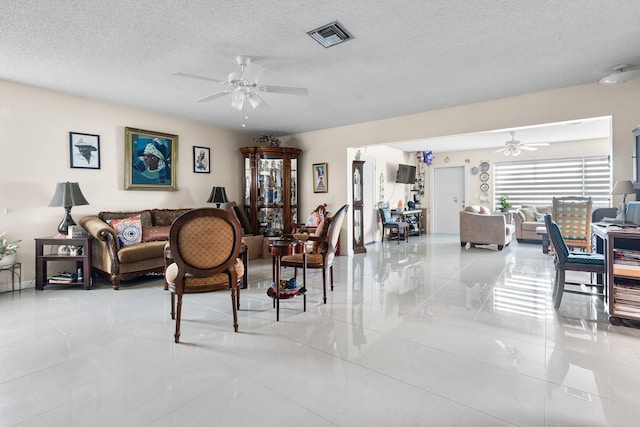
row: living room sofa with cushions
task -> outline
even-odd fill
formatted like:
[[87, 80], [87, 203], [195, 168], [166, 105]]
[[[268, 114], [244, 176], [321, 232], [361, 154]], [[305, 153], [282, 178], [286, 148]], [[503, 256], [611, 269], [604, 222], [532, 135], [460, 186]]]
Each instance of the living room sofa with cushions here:
[[460, 242], [463, 247], [468, 243], [473, 247], [478, 244], [483, 245], [496, 244], [498, 249], [501, 250], [512, 241], [514, 233], [514, 225], [507, 221], [508, 217], [501, 214], [492, 214], [487, 207], [475, 205], [471, 205], [459, 212], [460, 220]]
[[192, 209], [152, 209], [127, 212], [101, 212], [97, 215], [84, 216], [78, 223], [92, 236], [92, 267], [97, 273], [109, 278], [114, 289], [119, 289], [121, 281], [152, 273], [163, 273], [165, 264], [164, 259], [164, 248], [169, 239], [170, 226], [177, 217]]
[[542, 241], [542, 235], [536, 234], [536, 228], [545, 226], [544, 221], [544, 213], [553, 213], [553, 209], [552, 205], [534, 206], [523, 205], [522, 207], [513, 213], [515, 228], [515, 236], [518, 242], [525, 241]]

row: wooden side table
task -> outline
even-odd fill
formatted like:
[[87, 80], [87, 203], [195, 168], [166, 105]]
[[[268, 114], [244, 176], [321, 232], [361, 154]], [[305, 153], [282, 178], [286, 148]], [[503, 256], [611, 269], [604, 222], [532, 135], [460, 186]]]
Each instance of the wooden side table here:
[[290, 298], [295, 295], [280, 293], [280, 278], [281, 258], [284, 256], [288, 256], [297, 253], [302, 253], [303, 259], [303, 284], [302, 289], [304, 289], [303, 296], [303, 311], [306, 311], [306, 252], [305, 248], [306, 242], [299, 240], [273, 240], [269, 245], [269, 250], [273, 258], [272, 262], [273, 278], [275, 287], [275, 291], [273, 299], [276, 310], [276, 321], [279, 321], [279, 300], [285, 298]]
[[[36, 273], [35, 284], [37, 290], [43, 290], [48, 283], [47, 266], [47, 262], [60, 261], [76, 261], [77, 268], [81, 268], [83, 280], [69, 282], [69, 284], [83, 284], [85, 289], [88, 290], [92, 287], [92, 268], [91, 264], [92, 244], [92, 238], [88, 236], [68, 238], [67, 237], [59, 238], [51, 236], [49, 237], [35, 238], [35, 257]], [[44, 246], [62, 246], [60, 245], [79, 246], [83, 248], [81, 254], [73, 255], [44, 254]]]

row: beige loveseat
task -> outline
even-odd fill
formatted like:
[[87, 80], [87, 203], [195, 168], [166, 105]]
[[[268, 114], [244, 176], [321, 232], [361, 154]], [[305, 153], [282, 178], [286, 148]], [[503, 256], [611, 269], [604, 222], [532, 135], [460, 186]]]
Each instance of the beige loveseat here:
[[536, 228], [545, 226], [544, 221], [544, 214], [553, 212], [552, 205], [538, 206], [531, 206], [523, 205], [522, 207], [513, 213], [515, 228], [515, 236], [518, 241], [525, 241], [529, 240], [542, 241], [542, 235], [536, 233]]
[[478, 244], [483, 245], [496, 244], [498, 249], [501, 250], [512, 241], [515, 229], [513, 224], [507, 221], [508, 216], [500, 214], [492, 214], [486, 207], [475, 205], [470, 205], [460, 212], [460, 242], [462, 247], [465, 247], [468, 242], [472, 248]]
[[[97, 215], [84, 216], [79, 223], [92, 237], [92, 267], [97, 273], [109, 278], [114, 289], [119, 289], [121, 281], [152, 273], [163, 273], [165, 264], [164, 259], [164, 248], [169, 238], [169, 232], [172, 222], [179, 216], [191, 209], [153, 209], [128, 212], [101, 212]], [[122, 244], [117, 232], [108, 223], [109, 221], [140, 217], [141, 228], [139, 238], [140, 242], [127, 245]], [[136, 228], [132, 228], [126, 238], [138, 238]]]

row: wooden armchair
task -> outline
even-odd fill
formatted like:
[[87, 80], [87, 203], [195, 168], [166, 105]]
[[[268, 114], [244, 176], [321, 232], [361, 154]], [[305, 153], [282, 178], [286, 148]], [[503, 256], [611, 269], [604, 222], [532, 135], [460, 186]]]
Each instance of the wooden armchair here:
[[[333, 275], [333, 263], [338, 246], [339, 235], [342, 223], [345, 215], [350, 205], [343, 205], [332, 218], [325, 217], [325, 220], [321, 223], [322, 229], [318, 235], [310, 235], [307, 240], [313, 243], [312, 247], [307, 249], [307, 268], [316, 269], [322, 269], [323, 281], [323, 301], [326, 305], [327, 295], [327, 270], [330, 275], [331, 290], [333, 291], [334, 284]], [[301, 253], [288, 256], [283, 256], [280, 265], [284, 267], [294, 267], [296, 274], [298, 268], [303, 268], [303, 257]]]
[[245, 273], [243, 261], [238, 258], [242, 243], [241, 225], [233, 214], [217, 208], [199, 208], [184, 214], [174, 221], [170, 230], [170, 250], [173, 263], [166, 267], [165, 276], [171, 296], [171, 317], [176, 320], [175, 343], [179, 342], [183, 294], [209, 292], [231, 288], [234, 331], [238, 332], [237, 311], [239, 304], [239, 286]]
[[583, 248], [585, 252], [591, 252], [591, 221], [592, 201], [591, 197], [575, 196], [553, 197], [553, 219], [559, 228], [566, 245], [573, 248], [578, 247]]

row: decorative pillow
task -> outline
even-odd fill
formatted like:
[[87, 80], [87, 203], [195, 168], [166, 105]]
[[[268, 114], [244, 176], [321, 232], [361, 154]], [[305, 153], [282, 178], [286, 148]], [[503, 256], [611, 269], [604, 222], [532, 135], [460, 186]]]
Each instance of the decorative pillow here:
[[142, 226], [142, 242], [161, 241], [168, 241], [169, 239], [170, 230], [171, 226], [162, 226], [146, 227]]
[[[535, 214], [538, 213], [537, 209], [534, 207], [526, 207], [520, 210], [524, 215], [525, 217], [525, 221], [530, 222], [538, 221], [537, 220]], [[545, 218], [541, 219], [544, 220], [544, 219]]]
[[110, 220], [107, 222], [115, 231], [118, 236], [121, 246], [133, 245], [142, 241], [142, 225], [140, 216], [127, 218]]
[[154, 209], [151, 213], [154, 226], [170, 226], [176, 218], [187, 212], [188, 212], [192, 209], [184, 208], [182, 209]]
[[142, 211], [126, 212], [114, 212], [104, 211], [99, 213], [98, 215], [100, 219], [108, 224], [111, 220], [128, 218], [135, 217], [139, 217], [141, 220], [142, 226], [152, 226], [152, 219], [150, 210], [140, 210]]
[[536, 223], [537, 222], [544, 222], [544, 218], [545, 214], [543, 213], [535, 212], [534, 214]]
[[489, 215], [491, 213], [489, 209], [485, 206], [480, 206], [479, 209], [479, 213], [485, 215]]

